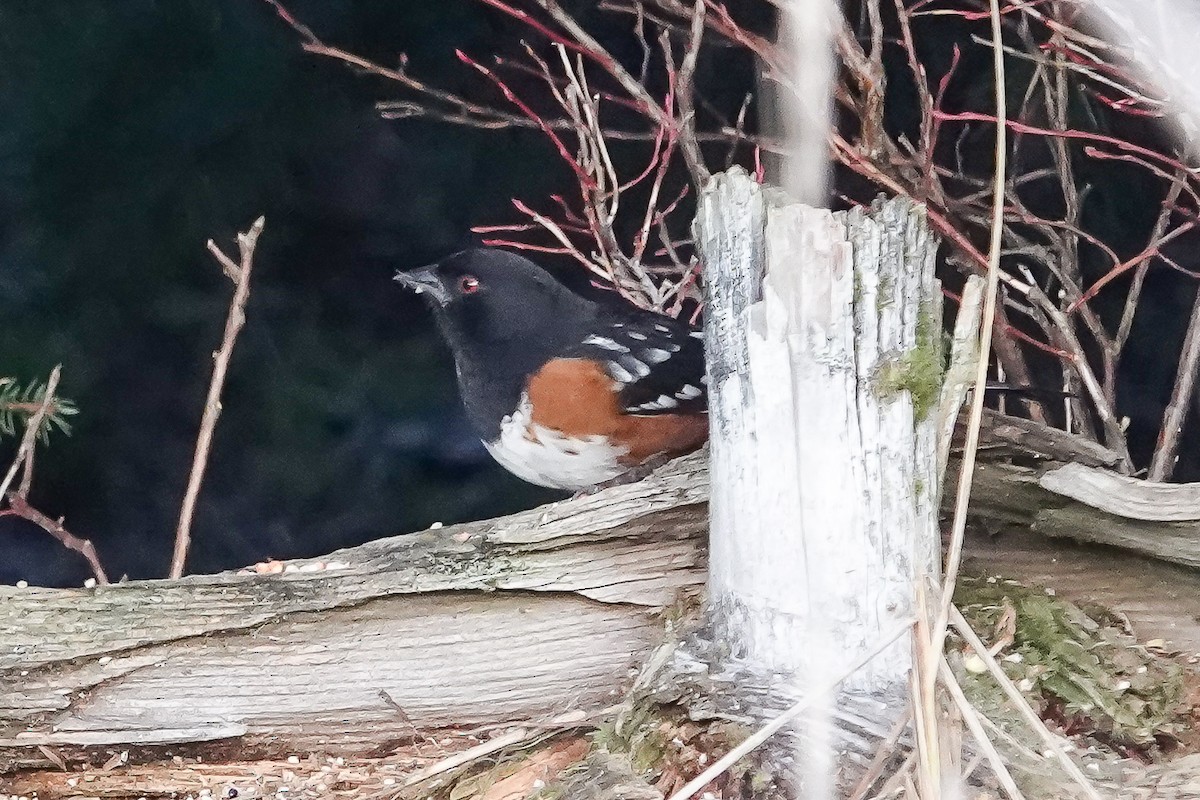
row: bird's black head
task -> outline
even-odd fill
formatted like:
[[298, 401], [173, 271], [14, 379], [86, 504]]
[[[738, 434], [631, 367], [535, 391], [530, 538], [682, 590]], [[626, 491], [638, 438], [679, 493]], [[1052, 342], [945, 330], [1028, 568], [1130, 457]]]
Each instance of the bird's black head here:
[[395, 281], [421, 294], [434, 311], [443, 333], [458, 355], [481, 355], [518, 344], [526, 349], [554, 343], [537, 341], [560, 327], [586, 323], [594, 311], [591, 303], [570, 291], [540, 266], [518, 254], [498, 249], [480, 248], [458, 252], [435, 264], [396, 274]]

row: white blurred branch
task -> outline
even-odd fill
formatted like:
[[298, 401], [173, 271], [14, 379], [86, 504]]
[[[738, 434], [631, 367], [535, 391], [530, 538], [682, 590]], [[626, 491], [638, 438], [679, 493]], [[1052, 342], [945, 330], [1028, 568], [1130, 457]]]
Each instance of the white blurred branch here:
[[832, 124], [833, 95], [836, 84], [833, 34], [841, 13], [832, 0], [791, 0], [781, 6], [780, 44], [782, 52], [792, 66], [790, 74], [781, 79], [788, 84], [789, 90], [781, 93], [780, 109], [783, 115], [783, 126], [789, 140], [789, 154], [783, 165], [783, 185], [796, 201], [817, 207], [827, 207], [830, 178], [830, 152], [828, 143]]

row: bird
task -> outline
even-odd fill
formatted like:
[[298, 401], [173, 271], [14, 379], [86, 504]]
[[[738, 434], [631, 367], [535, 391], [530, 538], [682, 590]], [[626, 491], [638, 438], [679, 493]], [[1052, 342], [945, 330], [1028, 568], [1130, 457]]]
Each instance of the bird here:
[[537, 485], [582, 494], [637, 479], [668, 460], [698, 450], [708, 439], [708, 415], [703, 333], [683, 321], [628, 304], [601, 303], [572, 291], [543, 267], [518, 253], [493, 247], [477, 247], [457, 252], [434, 264], [395, 273], [395, 281], [423, 297], [453, 355], [459, 389], [468, 419], [495, 461], [521, 479]]

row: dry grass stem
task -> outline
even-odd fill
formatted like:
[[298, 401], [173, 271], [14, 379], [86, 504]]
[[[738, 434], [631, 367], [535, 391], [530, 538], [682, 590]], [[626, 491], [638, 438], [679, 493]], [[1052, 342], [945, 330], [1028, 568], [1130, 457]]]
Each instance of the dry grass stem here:
[[[466, 750], [448, 756], [428, 766], [406, 779], [403, 786], [410, 787], [508, 748], [526, 748], [562, 731], [586, 722], [580, 712], [571, 711], [534, 725], [518, 727], [502, 731], [488, 740]], [[616, 706], [611, 706], [595, 713], [597, 717], [610, 715], [620, 709]], [[389, 703], [399, 708], [389, 697]]]
[[942, 657], [939, 666], [939, 677], [957, 707], [982, 753], [988, 761], [994, 775], [1007, 795], [1013, 800], [1025, 800], [1017, 786], [1002, 757], [988, 736], [978, 713], [967, 699], [951, 670], [947, 661]]
[[897, 746], [904, 731], [913, 720], [912, 711], [908, 710], [896, 722], [885, 738], [881, 740], [874, 756], [866, 771], [847, 800], [864, 800], [871, 788], [880, 778], [889, 759], [895, 754]]
[[951, 624], [972, 648], [987, 667], [988, 671], [1030, 727], [1055, 755], [1066, 771], [1091, 800], [1102, 800], [1101, 795], [1066, 751], [1060, 740], [1051, 733], [1020, 691], [999, 665], [993, 654], [971, 627], [958, 608], [951, 606]]
[[819, 698], [831, 694], [841, 683], [860, 669], [912, 628], [915, 620], [906, 620], [887, 634], [874, 646], [857, 659], [835, 679], [825, 685], [810, 689], [806, 696], [769, 722], [672, 795], [668, 800], [689, 800], [741, 759], [759, 747], [803, 713]]
[[942, 780], [941, 769], [940, 739], [938, 732], [936, 688], [936, 674], [933, 680], [926, 680], [925, 670], [936, 667], [937, 659], [929, 657], [932, 638], [929, 625], [931, 617], [928, 602], [928, 593], [924, 581], [918, 581], [916, 588], [917, 620], [913, 630], [913, 667], [910, 677], [910, 688], [915, 734], [915, 761], [916, 781], [921, 791], [920, 796], [926, 798], [936, 798]]
[[440, 774], [456, 769], [509, 747], [514, 747], [545, 735], [546, 731], [542, 729], [526, 728], [521, 727], [506, 731], [467, 750], [449, 756], [415, 773], [404, 781], [404, 786], [410, 787], [428, 780]]
[[[984, 405], [984, 391], [987, 381], [993, 327], [996, 317], [1000, 272], [999, 260], [1003, 236], [1007, 142], [1007, 110], [1005, 96], [1005, 77], [999, 0], [990, 0], [989, 5], [992, 33], [993, 66], [996, 104], [996, 133], [991, 230], [988, 257], [987, 285], [984, 295], [984, 305], [979, 344], [979, 355], [956, 495], [950, 541], [946, 556], [939, 612], [933, 629], [931, 646], [927, 657], [941, 659], [944, 648], [950, 610], [960, 564]], [[930, 695], [937, 670], [931, 663], [923, 677]]]

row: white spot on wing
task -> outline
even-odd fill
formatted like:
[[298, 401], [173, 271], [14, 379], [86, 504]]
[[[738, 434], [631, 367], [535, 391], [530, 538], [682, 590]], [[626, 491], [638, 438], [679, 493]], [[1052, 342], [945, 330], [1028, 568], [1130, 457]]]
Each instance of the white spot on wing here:
[[643, 341], [647, 340], [647, 336], [645, 334], [638, 332], [632, 331], [628, 333], [629, 338], [639, 341]]
[[[633, 379], [639, 379], [645, 377], [650, 374], [650, 369], [648, 365], [630, 356], [622, 356], [619, 360], [619, 365], [632, 374]], [[631, 381], [623, 381], [627, 383]]]
[[616, 352], [629, 353], [629, 348], [609, 338], [595, 335], [589, 335], [583, 342], [584, 345], [589, 345]]
[[623, 384], [627, 384], [636, 380], [635, 376], [623, 367], [618, 362], [608, 361], [606, 364], [610, 376], [619, 383]]
[[558, 489], [575, 490], [586, 488], [614, 478], [626, 471], [619, 459], [627, 452], [598, 436], [571, 437], [532, 422], [532, 411], [528, 398], [523, 396], [516, 411], [503, 419], [499, 436], [495, 441], [483, 443], [493, 458], [510, 472], [531, 483]]
[[671, 333], [670, 328], [664, 325], [655, 323], [654, 328], [661, 333]]
[[650, 363], [655, 364], [663, 362], [669, 359], [671, 355], [671, 351], [658, 348], [646, 348], [637, 354]]
[[660, 395], [656, 400], [643, 403], [633, 407], [630, 411], [646, 411], [665, 410], [677, 407], [678, 403], [672, 398], [665, 395]]
[[701, 390], [690, 384], [685, 384], [680, 390], [676, 392], [676, 397], [683, 400], [692, 399], [698, 397], [702, 394]]
[[703, 331], [691, 331], [688, 335], [693, 338], [703, 340], [704, 336]]

